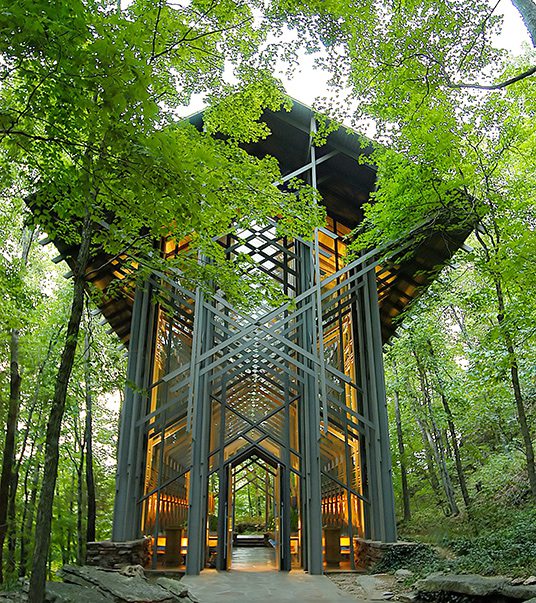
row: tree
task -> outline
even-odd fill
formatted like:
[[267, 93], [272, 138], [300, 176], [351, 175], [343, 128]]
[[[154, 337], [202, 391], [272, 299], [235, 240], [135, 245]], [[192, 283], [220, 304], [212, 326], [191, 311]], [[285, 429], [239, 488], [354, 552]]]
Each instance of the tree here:
[[[244, 65], [261, 43], [264, 32], [254, 24], [252, 7], [230, 3], [195, 3], [185, 8], [139, 1], [122, 11], [115, 10], [115, 3], [79, 2], [66, 6], [41, 2], [25, 2], [0, 12], [0, 33], [4, 42], [1, 129], [7, 161], [16, 162], [26, 176], [36, 219], [52, 234], [71, 246], [74, 281], [72, 305], [47, 428], [43, 479], [38, 508], [33, 566], [29, 596], [31, 602], [43, 599], [53, 500], [59, 457], [58, 443], [82, 315], [86, 268], [97, 246], [115, 258], [128, 253], [130, 261], [157, 262], [152, 245], [164, 235], [179, 240], [190, 236], [192, 253], [179, 259], [184, 277], [215, 280], [238, 299], [251, 272], [241, 258], [231, 268], [212, 237], [279, 214], [281, 227], [288, 235], [306, 234], [323, 218], [313, 191], [305, 187], [295, 192], [281, 192], [272, 185], [279, 177], [276, 163], [270, 159], [257, 160], [238, 148], [238, 142], [267, 134], [263, 128], [254, 126], [264, 107], [277, 108], [285, 101], [278, 85], [269, 76], [248, 82], [253, 72]], [[234, 98], [233, 129], [227, 127], [228, 140], [218, 140], [185, 124], [178, 125], [172, 110], [195, 90], [212, 89], [229, 57], [240, 67], [237, 72], [247, 90]], [[213, 128], [224, 129], [220, 111], [216, 107], [206, 119]], [[196, 253], [203, 252], [211, 261], [199, 272]], [[296, 212], [296, 194], [301, 197], [302, 211]]]

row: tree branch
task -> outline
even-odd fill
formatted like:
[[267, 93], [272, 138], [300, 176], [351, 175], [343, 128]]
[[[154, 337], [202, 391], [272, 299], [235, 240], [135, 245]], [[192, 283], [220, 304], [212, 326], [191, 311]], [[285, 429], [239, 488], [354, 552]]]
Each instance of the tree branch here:
[[527, 78], [535, 74], [536, 72], [536, 65], [515, 76], [497, 84], [486, 85], [474, 83], [455, 83], [447, 80], [447, 85], [452, 88], [464, 88], [488, 90], [498, 90], [503, 89], [517, 82]]
[[158, 29], [161, 15], [162, 7], [162, 0], [158, 3], [158, 9], [154, 28], [152, 42], [152, 47], [150, 63], [154, 60], [156, 51], [156, 41], [158, 33]]

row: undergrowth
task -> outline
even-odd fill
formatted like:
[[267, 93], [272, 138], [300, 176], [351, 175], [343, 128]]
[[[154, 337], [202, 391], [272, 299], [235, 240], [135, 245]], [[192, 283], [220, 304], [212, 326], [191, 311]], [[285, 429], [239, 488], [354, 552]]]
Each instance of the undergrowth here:
[[401, 538], [411, 536], [410, 540], [428, 541], [412, 549], [390, 549], [380, 563], [372, 569], [376, 572], [391, 572], [403, 568], [411, 570], [417, 579], [435, 571], [462, 573], [475, 573], [486, 575], [528, 576], [536, 574], [536, 509], [532, 504], [521, 508], [475, 507], [470, 514], [462, 518], [444, 518], [441, 522], [441, 530], [437, 529], [436, 521], [427, 529], [419, 517], [420, 535], [416, 535], [413, 528], [410, 533], [402, 533]]

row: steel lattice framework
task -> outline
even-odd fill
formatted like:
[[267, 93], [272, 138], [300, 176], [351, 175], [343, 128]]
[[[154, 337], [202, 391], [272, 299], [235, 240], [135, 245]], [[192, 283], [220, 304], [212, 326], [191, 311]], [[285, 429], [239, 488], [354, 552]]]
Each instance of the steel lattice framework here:
[[[396, 540], [390, 453], [382, 357], [382, 340], [378, 296], [379, 252], [374, 250], [344, 266], [345, 230], [332, 218], [326, 228], [317, 229], [313, 242], [278, 236], [275, 223], [256, 225], [222, 239], [228, 255], [248, 253], [256, 263], [257, 269], [275, 282], [290, 300], [276, 308], [262, 303], [248, 314], [232, 306], [221, 292], [208, 296], [200, 290], [189, 291], [168, 275], [158, 274], [137, 291], [133, 306], [126, 396], [121, 421], [117, 488], [113, 539], [131, 539], [143, 532], [158, 539], [171, 525], [187, 525], [186, 572], [196, 574], [205, 567], [214, 541], [217, 567], [225, 570], [229, 561], [229, 500], [231, 469], [253, 458], [270, 468], [277, 486], [277, 538], [280, 569], [287, 570], [298, 563], [314, 575], [323, 572], [324, 526], [337, 528], [347, 540], [350, 565], [355, 568], [355, 547], [358, 536], [389, 542]], [[284, 182], [298, 175], [317, 185], [317, 166], [336, 157], [337, 149], [318, 157], [313, 141], [316, 125], [312, 118], [306, 162], [283, 177]], [[156, 293], [164, 289], [170, 302], [164, 307], [151, 302]], [[217, 525], [210, 535], [210, 517], [215, 517]]]

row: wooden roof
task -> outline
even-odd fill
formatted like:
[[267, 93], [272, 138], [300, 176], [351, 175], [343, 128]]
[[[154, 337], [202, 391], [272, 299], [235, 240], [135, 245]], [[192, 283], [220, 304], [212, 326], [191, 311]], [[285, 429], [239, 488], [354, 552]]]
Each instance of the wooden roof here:
[[[378, 268], [377, 276], [382, 333], [384, 342], [388, 341], [396, 329], [396, 318], [426, 289], [438, 272], [460, 247], [469, 233], [469, 228], [453, 230], [445, 228], [445, 232], [421, 230], [418, 245], [399, 262]], [[334, 151], [338, 152], [317, 167], [317, 186], [329, 214], [336, 220], [353, 229], [360, 223], [363, 217], [363, 203], [367, 202], [375, 186], [376, 174], [373, 167], [358, 163], [357, 157], [372, 153], [372, 147], [364, 138], [342, 127], [330, 134], [325, 145], [317, 149], [317, 157], [326, 156]], [[266, 112], [263, 117], [272, 134], [265, 139], [243, 147], [250, 153], [259, 157], [270, 155], [277, 159], [283, 176], [296, 170], [308, 163], [309, 131], [312, 114], [312, 109], [294, 100], [292, 111]], [[103, 296], [99, 307], [111, 328], [127, 346], [129, 341], [133, 300], [131, 292], [111, 297]], [[110, 258], [101, 253], [94, 257], [88, 270], [88, 280], [104, 293], [111, 282], [121, 277], [121, 262], [111, 262]], [[76, 251], [53, 237], [53, 241], [64, 258], [71, 263]], [[203, 112], [188, 118], [200, 130], [203, 126]]]

